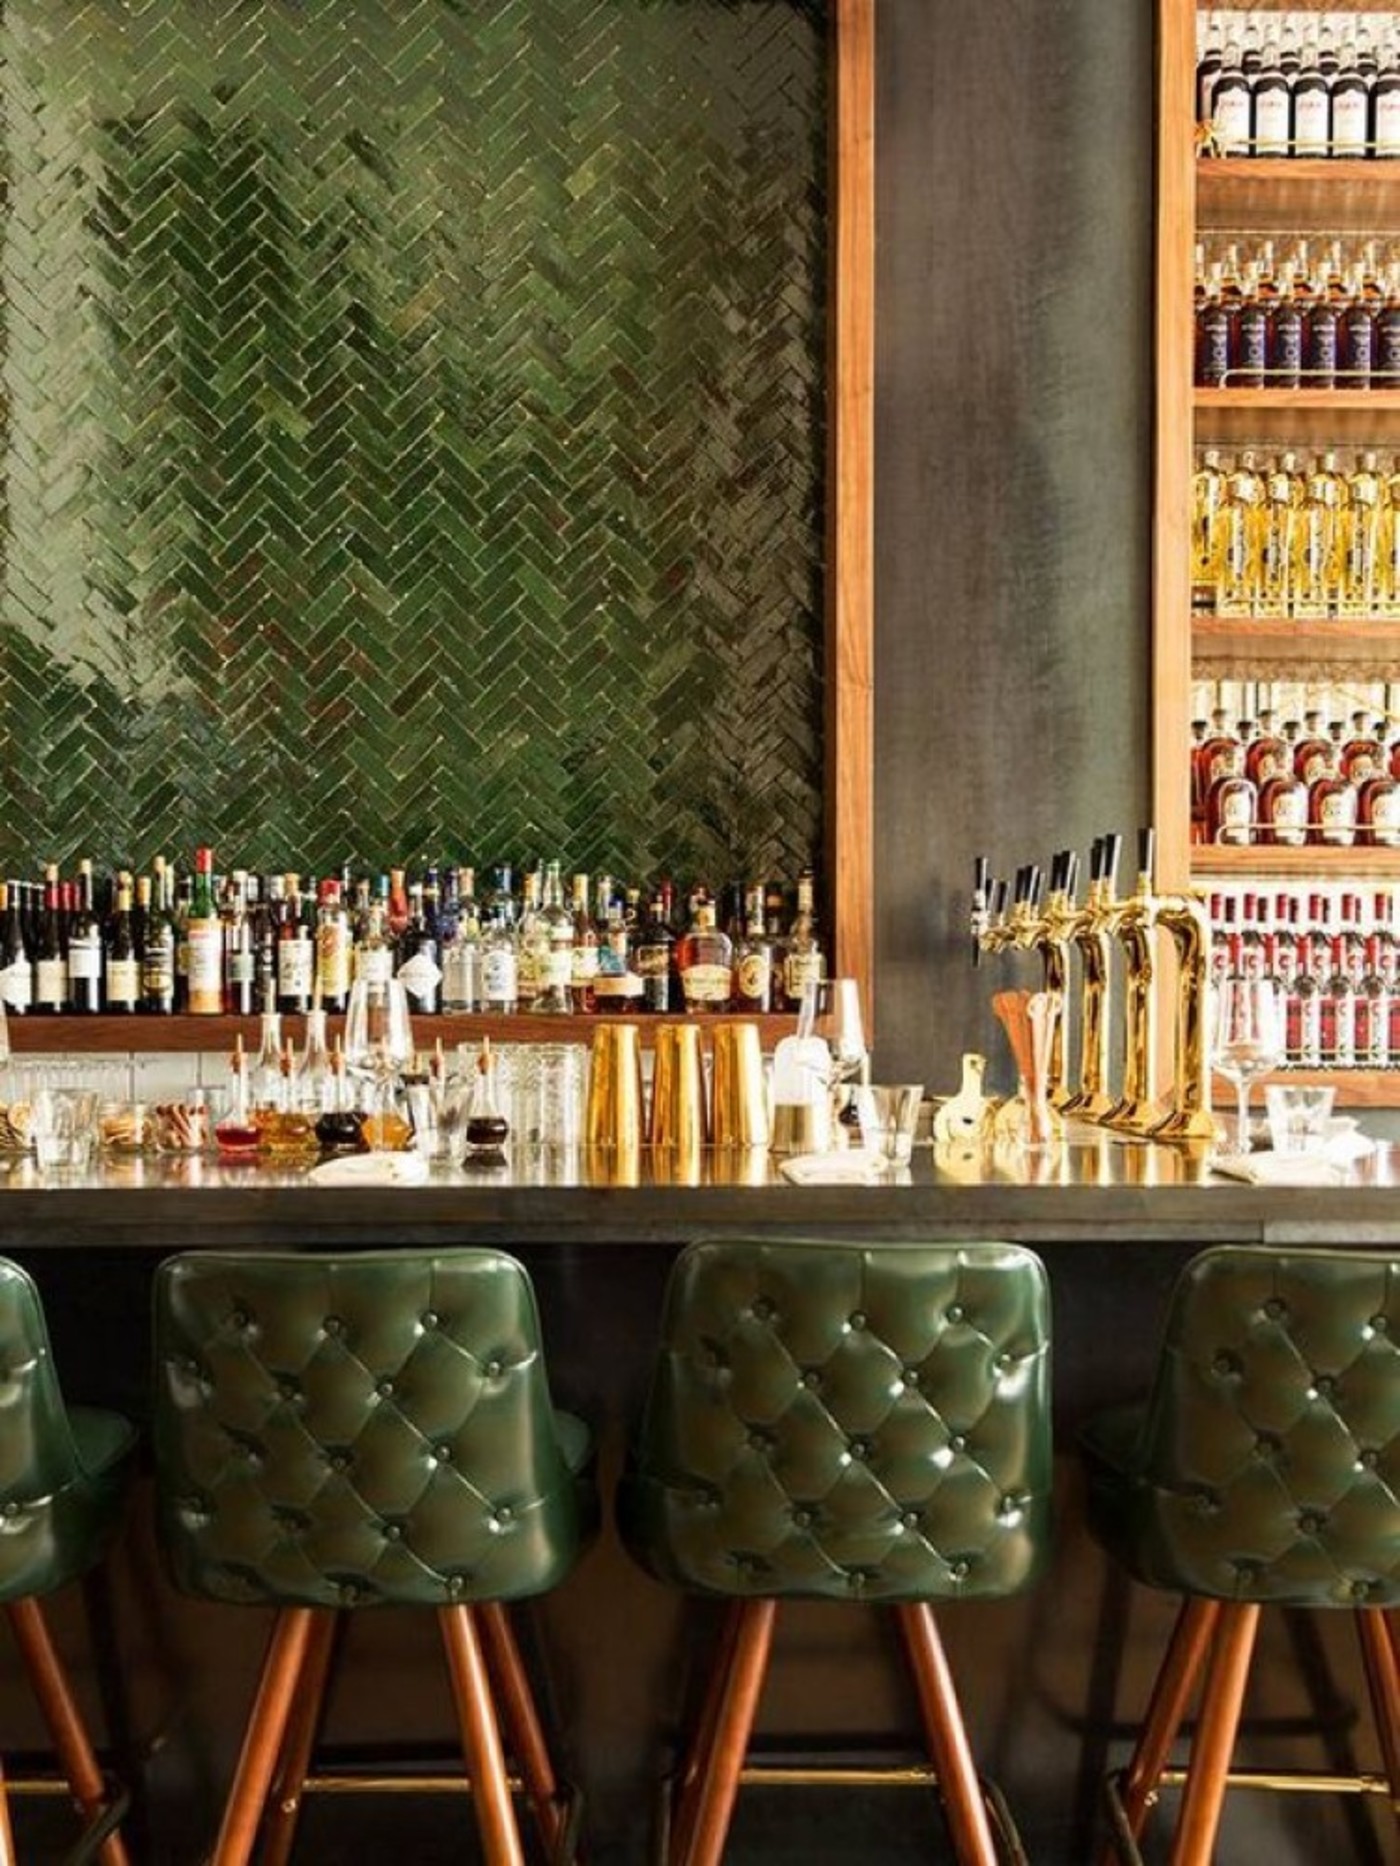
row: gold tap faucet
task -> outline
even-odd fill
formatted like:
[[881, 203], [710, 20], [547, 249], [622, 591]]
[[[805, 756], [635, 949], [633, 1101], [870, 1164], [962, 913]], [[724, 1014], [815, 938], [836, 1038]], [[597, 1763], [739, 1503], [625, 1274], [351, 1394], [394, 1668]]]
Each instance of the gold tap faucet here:
[[1109, 991], [1110, 987], [1110, 926], [1116, 906], [1110, 863], [1116, 871], [1118, 838], [1100, 838], [1093, 842], [1090, 859], [1090, 880], [1084, 905], [1072, 915], [1070, 933], [1080, 956], [1080, 1008], [1079, 1089], [1064, 1105], [1064, 1112], [1092, 1121], [1103, 1121], [1115, 1104], [1108, 1090], [1110, 1053]]
[[1044, 990], [1055, 995], [1062, 1012], [1054, 1020], [1047, 1073], [1048, 1093], [1052, 1106], [1062, 1110], [1070, 1099], [1064, 1033], [1066, 1004], [1069, 982], [1069, 951], [1077, 916], [1072, 900], [1077, 886], [1078, 858], [1072, 850], [1061, 850], [1052, 861], [1050, 890], [1040, 928], [1039, 946], [1042, 957]]
[[1156, 1062], [1156, 1026], [1154, 936], [1160, 906], [1152, 884], [1153, 831], [1141, 831], [1138, 881], [1133, 894], [1117, 904], [1109, 919], [1110, 931], [1123, 947], [1126, 973], [1124, 996], [1124, 1046], [1121, 1096], [1104, 1118], [1109, 1126], [1144, 1136], [1150, 1133], [1163, 1117], [1153, 1098]]
[[1174, 944], [1177, 966], [1171, 1110], [1154, 1130], [1154, 1138], [1175, 1141], [1208, 1141], [1214, 1138], [1215, 1126], [1211, 1112], [1211, 1090], [1206, 1027], [1206, 998], [1210, 958], [1210, 926], [1204, 903], [1194, 895], [1164, 896], [1157, 902], [1157, 919]]

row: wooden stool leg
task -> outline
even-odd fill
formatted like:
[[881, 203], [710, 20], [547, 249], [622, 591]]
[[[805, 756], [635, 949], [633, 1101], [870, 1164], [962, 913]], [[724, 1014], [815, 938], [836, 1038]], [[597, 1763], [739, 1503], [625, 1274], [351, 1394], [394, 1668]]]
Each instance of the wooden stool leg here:
[[3, 1763], [0, 1763], [0, 1866], [18, 1866], [17, 1856], [10, 1819], [9, 1796], [4, 1776]]
[[457, 1606], [437, 1610], [449, 1670], [465, 1759], [471, 1781], [487, 1866], [523, 1866], [523, 1853], [514, 1814], [498, 1724], [492, 1702], [490, 1682], [472, 1608]]
[[[97, 1760], [49, 1633], [44, 1611], [36, 1598], [12, 1601], [5, 1611], [54, 1745], [64, 1775], [87, 1823], [99, 1818], [107, 1804], [107, 1790]], [[119, 1832], [108, 1837], [96, 1854], [103, 1866], [129, 1866], [129, 1855]]]
[[212, 1866], [247, 1866], [254, 1844], [317, 1611], [310, 1608], [283, 1608], [277, 1614], [212, 1860]]
[[1393, 1812], [1400, 1818], [1400, 1658], [1383, 1610], [1361, 1609], [1356, 1612], [1356, 1625], [1375, 1719], [1391, 1794]]
[[674, 1792], [674, 1810], [669, 1852], [673, 1859], [683, 1860], [692, 1841], [704, 1772], [711, 1752], [743, 1621], [744, 1602], [736, 1600], [727, 1607], [718, 1647], [710, 1668], [699, 1720], [694, 1736], [685, 1753]]
[[776, 1599], [744, 1600], [737, 1625], [731, 1662], [727, 1669], [723, 1695], [716, 1714], [711, 1745], [702, 1760], [692, 1832], [686, 1838], [686, 1852], [672, 1851], [670, 1866], [719, 1866], [738, 1790], [740, 1776], [767, 1667], [777, 1607]]
[[[1122, 1800], [1128, 1826], [1135, 1839], [1140, 1836], [1151, 1797], [1166, 1766], [1215, 1632], [1222, 1603], [1195, 1596], [1184, 1601], [1154, 1686], [1138, 1741], [1124, 1777]], [[1106, 1860], [1117, 1858], [1111, 1848]]]
[[325, 1700], [331, 1663], [342, 1617], [336, 1610], [312, 1610], [313, 1618], [269, 1796], [260, 1866], [286, 1866], [293, 1846], [304, 1787]]
[[506, 1607], [493, 1601], [475, 1607], [477, 1622], [496, 1689], [501, 1719], [545, 1848], [552, 1854], [565, 1822], [559, 1787], [533, 1694]]
[[932, 1609], [923, 1602], [898, 1605], [895, 1610], [903, 1635], [919, 1695], [930, 1754], [937, 1773], [940, 1792], [960, 1866], [997, 1866], [997, 1856], [985, 1803], [975, 1769], [956, 1693]]
[[1260, 1613], [1257, 1603], [1221, 1603], [1221, 1610], [1190, 1761], [1180, 1816], [1171, 1854], [1171, 1866], [1210, 1866]]

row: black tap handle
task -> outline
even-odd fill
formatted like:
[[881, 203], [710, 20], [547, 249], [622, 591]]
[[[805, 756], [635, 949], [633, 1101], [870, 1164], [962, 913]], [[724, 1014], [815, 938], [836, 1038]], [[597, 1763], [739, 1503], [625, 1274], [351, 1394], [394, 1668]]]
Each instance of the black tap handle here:
[[1116, 888], [1122, 845], [1122, 835], [1115, 832], [1104, 836], [1103, 865], [1103, 879], [1108, 882], [1111, 891]]
[[1154, 877], [1155, 857], [1155, 829], [1151, 825], [1140, 827], [1138, 834], [1138, 874], [1146, 877], [1150, 885]]

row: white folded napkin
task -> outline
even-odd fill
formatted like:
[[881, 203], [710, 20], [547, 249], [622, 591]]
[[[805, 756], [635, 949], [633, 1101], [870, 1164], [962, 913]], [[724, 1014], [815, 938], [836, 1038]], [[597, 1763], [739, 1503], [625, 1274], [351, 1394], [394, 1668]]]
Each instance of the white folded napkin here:
[[322, 1185], [388, 1185], [420, 1183], [428, 1177], [429, 1163], [425, 1157], [415, 1152], [385, 1152], [347, 1155], [328, 1160], [313, 1168], [307, 1177]]
[[1222, 1156], [1211, 1162], [1214, 1172], [1253, 1184], [1289, 1186], [1333, 1185], [1345, 1182], [1353, 1163], [1369, 1155], [1374, 1150], [1375, 1142], [1355, 1129], [1350, 1121], [1338, 1122], [1329, 1138], [1316, 1149], [1301, 1153], [1283, 1154], [1267, 1150], [1240, 1157]]
[[880, 1157], [859, 1149], [848, 1149], [843, 1151], [795, 1156], [782, 1161], [780, 1171], [783, 1177], [798, 1185], [874, 1184], [884, 1178], [884, 1166]]

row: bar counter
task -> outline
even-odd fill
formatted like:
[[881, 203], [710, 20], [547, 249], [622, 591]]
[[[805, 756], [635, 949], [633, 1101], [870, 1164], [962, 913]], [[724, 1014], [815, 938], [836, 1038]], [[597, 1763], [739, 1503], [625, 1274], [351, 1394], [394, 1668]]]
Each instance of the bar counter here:
[[[1101, 1139], [1029, 1155], [916, 1147], [911, 1169], [881, 1184], [793, 1186], [766, 1155], [550, 1154], [525, 1149], [489, 1171], [435, 1167], [424, 1184], [321, 1185], [307, 1171], [224, 1165], [209, 1157], [112, 1159], [77, 1179], [41, 1179], [28, 1158], [0, 1159], [0, 1250], [23, 1261], [39, 1280], [68, 1397], [147, 1415], [149, 1275], [158, 1258], [178, 1248], [494, 1244], [518, 1251], [537, 1285], [554, 1396], [594, 1425], [605, 1501], [610, 1497], [650, 1369], [666, 1273], [679, 1245], [698, 1234], [1024, 1240], [1043, 1253], [1052, 1280], [1058, 1508], [1056, 1559], [1044, 1584], [1017, 1601], [948, 1610], [943, 1627], [980, 1763], [1008, 1792], [1033, 1861], [1087, 1860], [1100, 1776], [1140, 1712], [1176, 1603], [1127, 1584], [1107, 1567], [1083, 1526], [1075, 1430], [1089, 1411], [1139, 1395], [1151, 1375], [1159, 1323], [1175, 1274], [1200, 1247], [1223, 1242], [1400, 1246], [1400, 1149], [1383, 1146], [1333, 1186], [1260, 1188], [1214, 1176], [1201, 1153]], [[604, 1531], [573, 1577], [529, 1614], [566, 1758], [587, 1793], [589, 1858], [620, 1866], [644, 1859], [653, 1793], [689, 1690], [689, 1658], [716, 1626], [713, 1608], [663, 1590], [631, 1566], [606, 1515]], [[117, 1639], [138, 1732], [152, 1750], [147, 1772], [157, 1859], [192, 1860], [213, 1829], [261, 1649], [247, 1616], [179, 1598], [160, 1577], [144, 1498], [117, 1564]], [[784, 1612], [759, 1735], [790, 1754], [845, 1741], [894, 1743], [917, 1728], [917, 1707], [888, 1644], [863, 1612], [798, 1606]], [[445, 1750], [450, 1715], [431, 1629], [402, 1614], [363, 1614], [344, 1662], [377, 1669], [374, 1690], [348, 1688], [333, 1705], [326, 1737], [336, 1750]], [[1369, 1859], [1356, 1808], [1319, 1829], [1317, 1813], [1254, 1796], [1234, 1819], [1247, 1858], [1269, 1845], [1276, 1866], [1324, 1856]], [[1284, 1734], [1266, 1662], [1258, 1712], [1274, 1728], [1267, 1759], [1294, 1768], [1320, 1764], [1317, 1738]], [[1349, 1703], [1360, 1683], [1345, 1626], [1317, 1630], [1314, 1662]], [[910, 1791], [906, 1831], [937, 1838], [937, 1814]], [[0, 1685], [0, 1711], [26, 1729], [27, 1702]], [[1363, 1763], [1372, 1760], [1369, 1718], [1359, 1714], [1355, 1741]], [[1289, 1644], [1286, 1616], [1263, 1637]]]

